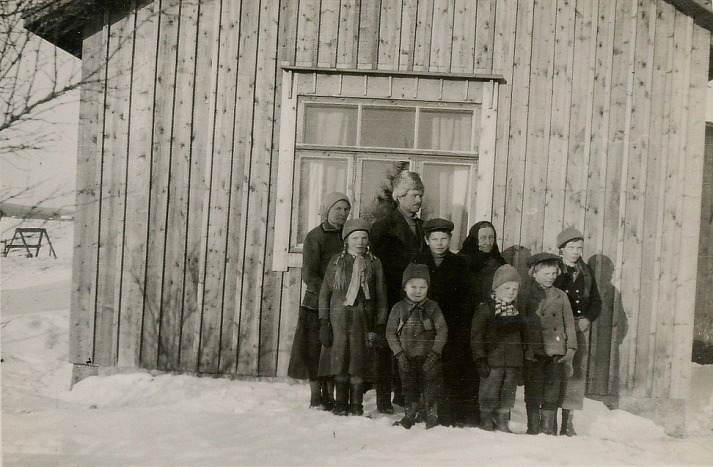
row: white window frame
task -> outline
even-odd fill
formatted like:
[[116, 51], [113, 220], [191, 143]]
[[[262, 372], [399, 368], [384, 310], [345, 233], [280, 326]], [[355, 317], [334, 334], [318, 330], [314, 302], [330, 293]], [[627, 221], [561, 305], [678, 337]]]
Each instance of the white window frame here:
[[[298, 96], [315, 96], [328, 101], [335, 98], [368, 99], [382, 98], [391, 101], [396, 99], [392, 94], [392, 77], [388, 76], [388, 86], [384, 96], [369, 96], [368, 78], [375, 74], [383, 79], [385, 73], [371, 70], [315, 69], [309, 68], [283, 67], [282, 85], [277, 184], [272, 271], [285, 271], [290, 267], [302, 267], [302, 251], [291, 251], [294, 221], [293, 201], [298, 195], [300, 174], [296, 172], [296, 146], [298, 130], [298, 109], [302, 103]], [[397, 152], [409, 157], [411, 168], [422, 168], [424, 163], [449, 164], [448, 157], [454, 157], [450, 163], [457, 164], [471, 163], [475, 165], [474, 175], [470, 176], [467, 196], [469, 224], [492, 218], [493, 183], [495, 164], [495, 147], [498, 89], [503, 76], [493, 75], [463, 75], [411, 72], [397, 72], [389, 71], [389, 75], [414, 80], [414, 94], [418, 93], [419, 79], [432, 83], [439, 81], [442, 93], [444, 80], [461, 80], [464, 86], [463, 101], [453, 102], [453, 109], [458, 109], [457, 103], [468, 103], [470, 82], [477, 81], [482, 83], [480, 122], [473, 119], [473, 135], [477, 125], [480, 125], [479, 142], [471, 140], [471, 148], [477, 143], [477, 155], [424, 150], [401, 150], [385, 151], [381, 149], [343, 147], [339, 149], [334, 148], [334, 152], [365, 152], [363, 159], [373, 159], [368, 154]], [[342, 77], [347, 75], [353, 79], [353, 75], [364, 76], [364, 95], [342, 93]], [[338, 89], [325, 90], [323, 94], [319, 93], [318, 78], [325, 75], [339, 74]], [[356, 199], [362, 186], [352, 180], [358, 180], [361, 164], [357, 162], [355, 166], [349, 168], [348, 180]], [[299, 74], [311, 74], [313, 83], [310, 89], [297, 89], [295, 76]], [[475, 186], [478, 192], [473, 204], [472, 199]], [[359, 208], [359, 200], [355, 199], [355, 213]], [[425, 102], [415, 97], [410, 102]], [[279, 221], [283, 219], [288, 220], [289, 225]], [[445, 100], [444, 107], [449, 108]], [[306, 145], [299, 145], [308, 150]]]

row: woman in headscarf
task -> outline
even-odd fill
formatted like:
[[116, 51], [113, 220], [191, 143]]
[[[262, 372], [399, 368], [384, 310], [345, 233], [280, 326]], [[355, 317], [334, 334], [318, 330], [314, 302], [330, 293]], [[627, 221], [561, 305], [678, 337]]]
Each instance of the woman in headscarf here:
[[497, 238], [495, 229], [492, 223], [487, 221], [480, 221], [471, 228], [468, 236], [465, 240], [459, 253], [457, 253], [465, 258], [469, 267], [476, 280], [476, 304], [490, 299], [493, 277], [496, 270], [506, 262], [499, 250], [497, 243]]
[[320, 375], [334, 375], [336, 382], [336, 393], [334, 413], [338, 415], [363, 415], [363, 381], [374, 381], [376, 367], [375, 346], [380, 345], [376, 330], [377, 326], [385, 326], [387, 319], [387, 301], [385, 280], [381, 262], [369, 250], [369, 237], [370, 223], [361, 219], [352, 219], [345, 223], [342, 233], [344, 244], [343, 251], [330, 260], [322, 284], [319, 297], [320, 341], [325, 349], [320, 358]]
[[310, 408], [321, 408], [332, 411], [334, 404], [334, 382], [329, 378], [317, 378], [321, 347], [319, 336], [319, 294], [329, 260], [342, 251], [342, 229], [349, 215], [351, 203], [344, 193], [334, 192], [325, 196], [320, 211], [322, 223], [313, 229], [306, 235], [303, 246], [302, 280], [307, 286], [300, 310], [287, 376], [298, 379], [310, 379]]

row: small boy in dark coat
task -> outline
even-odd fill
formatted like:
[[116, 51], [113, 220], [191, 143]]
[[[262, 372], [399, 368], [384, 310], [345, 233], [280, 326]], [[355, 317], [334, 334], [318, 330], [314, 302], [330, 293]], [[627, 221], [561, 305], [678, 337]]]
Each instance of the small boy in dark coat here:
[[447, 338], [448, 328], [438, 304], [427, 297], [430, 280], [429, 272], [425, 265], [410, 263], [404, 272], [402, 282], [407, 298], [396, 303], [392, 309], [387, 323], [386, 334], [388, 343], [397, 361], [405, 399], [405, 416], [397, 424], [409, 429], [415, 424], [419, 401], [423, 397], [427, 412], [426, 427], [431, 428], [438, 424], [437, 404], [442, 383], [442, 372], [440, 362], [441, 353]]
[[525, 395], [528, 423], [527, 433], [556, 435], [556, 415], [562, 392], [561, 387], [566, 378], [571, 375], [573, 358], [577, 347], [577, 343], [574, 320], [569, 300], [566, 293], [554, 287], [555, 280], [561, 271], [559, 256], [549, 253], [539, 253], [531, 257], [528, 261], [530, 280], [523, 285], [518, 298], [518, 310], [525, 316], [527, 324], [525, 361], [524, 363]]
[[492, 286], [493, 291], [491, 299], [481, 302], [473, 320], [471, 335], [471, 341], [476, 368], [480, 377], [479, 399], [481, 420], [480, 427], [488, 431], [496, 430], [510, 433], [508, 425], [511, 410], [514, 406], [517, 384], [521, 374], [523, 365], [525, 320], [515, 306], [521, 280], [516, 268], [506, 264], [498, 268], [494, 274]]

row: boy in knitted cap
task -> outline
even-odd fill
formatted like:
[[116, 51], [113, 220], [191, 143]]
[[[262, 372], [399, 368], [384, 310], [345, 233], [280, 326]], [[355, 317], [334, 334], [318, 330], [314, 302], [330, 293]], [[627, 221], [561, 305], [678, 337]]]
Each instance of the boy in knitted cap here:
[[481, 415], [480, 428], [489, 431], [497, 430], [504, 432], [510, 432], [508, 425], [511, 410], [514, 405], [517, 386], [523, 366], [525, 321], [515, 306], [521, 280], [516, 268], [506, 264], [499, 267], [494, 274], [491, 298], [480, 303], [471, 328], [471, 342], [476, 368], [480, 377], [479, 400]]
[[447, 325], [438, 304], [427, 297], [430, 280], [428, 269], [425, 265], [411, 263], [405, 268], [402, 283], [407, 298], [396, 303], [390, 313], [386, 330], [387, 341], [397, 360], [406, 403], [405, 416], [397, 424], [409, 430], [415, 423], [419, 401], [423, 395], [427, 411], [426, 428], [432, 428], [438, 424], [437, 405], [442, 383], [442, 375], [440, 365], [440, 355], [447, 338]]

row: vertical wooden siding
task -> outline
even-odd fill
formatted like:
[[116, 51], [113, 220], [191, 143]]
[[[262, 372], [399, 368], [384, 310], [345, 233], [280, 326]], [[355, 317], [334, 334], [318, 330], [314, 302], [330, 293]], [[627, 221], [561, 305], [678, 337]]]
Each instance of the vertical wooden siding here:
[[[603, 395], [623, 391], [650, 397], [680, 397], [686, 385], [686, 355], [690, 356], [696, 264], [693, 258], [698, 237], [703, 141], [701, 105], [707, 74], [708, 33], [663, 0], [558, 0], [463, 1], [451, 0], [386, 0], [204, 1], [158, 0], [122, 20], [107, 20], [104, 30], [85, 40], [85, 69], [107, 62], [106, 99], [102, 87], [84, 92], [80, 166], [81, 180], [74, 287], [72, 360], [167, 369], [250, 375], [285, 375], [301, 293], [300, 269], [272, 272], [274, 218], [281, 87], [278, 64], [393, 70], [502, 73], [506, 81], [499, 91], [492, 215], [504, 249], [519, 245], [519, 253], [553, 249], [557, 231], [572, 224], [586, 231], [586, 258], [593, 257], [604, 294], [611, 305], [593, 331], [590, 391]], [[127, 46], [114, 54], [115, 37], [126, 37]], [[132, 70], [133, 75], [111, 76], [120, 67]]]

